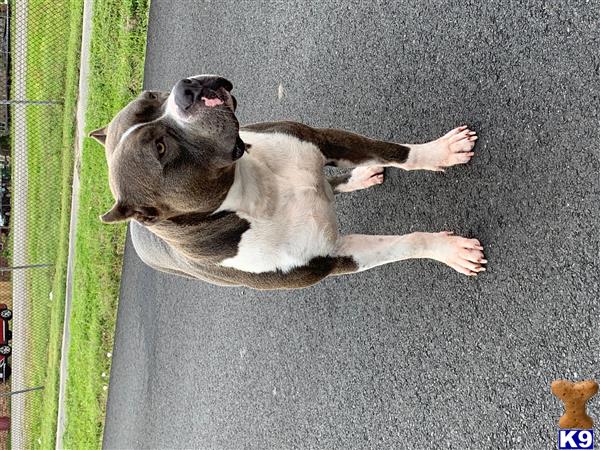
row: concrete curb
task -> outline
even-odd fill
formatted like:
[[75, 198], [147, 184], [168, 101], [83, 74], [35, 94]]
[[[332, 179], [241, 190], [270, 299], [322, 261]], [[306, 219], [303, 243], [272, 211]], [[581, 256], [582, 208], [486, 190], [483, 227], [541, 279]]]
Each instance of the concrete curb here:
[[89, 53], [92, 17], [93, 0], [84, 0], [80, 67], [79, 90], [76, 117], [77, 124], [76, 129], [76, 137], [74, 171], [73, 181], [69, 238], [69, 250], [67, 266], [64, 324], [61, 354], [58, 409], [56, 440], [56, 449], [63, 449], [63, 437], [67, 418], [65, 410], [66, 406], [66, 386], [68, 366], [68, 358], [70, 339], [70, 324], [74, 261], [76, 230], [79, 199], [79, 176], [78, 171], [85, 132], [85, 113], [87, 106], [87, 93], [89, 65]]

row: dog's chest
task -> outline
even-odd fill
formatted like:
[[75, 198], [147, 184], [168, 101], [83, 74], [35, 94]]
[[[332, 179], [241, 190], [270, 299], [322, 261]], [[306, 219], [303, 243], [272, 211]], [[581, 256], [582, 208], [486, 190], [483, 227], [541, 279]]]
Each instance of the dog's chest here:
[[258, 273], [279, 270], [285, 271], [304, 265], [314, 257], [327, 255], [333, 251], [337, 237], [337, 226], [333, 201], [333, 192], [323, 174], [324, 158], [316, 146], [288, 135], [276, 133], [257, 133], [240, 131], [241, 139], [250, 145], [249, 153], [237, 162], [235, 182], [220, 209], [233, 211], [250, 222], [250, 229], [243, 234], [235, 257], [224, 260], [222, 265], [244, 271]]

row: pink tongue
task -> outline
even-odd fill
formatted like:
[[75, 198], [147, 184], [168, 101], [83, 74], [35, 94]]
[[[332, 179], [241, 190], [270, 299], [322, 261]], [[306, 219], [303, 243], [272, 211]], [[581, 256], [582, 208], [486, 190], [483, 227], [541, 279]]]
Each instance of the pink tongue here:
[[200, 98], [204, 101], [206, 106], [208, 107], [212, 107], [220, 105], [224, 104], [223, 103], [223, 101], [221, 99], [217, 98], [209, 99], [205, 97]]

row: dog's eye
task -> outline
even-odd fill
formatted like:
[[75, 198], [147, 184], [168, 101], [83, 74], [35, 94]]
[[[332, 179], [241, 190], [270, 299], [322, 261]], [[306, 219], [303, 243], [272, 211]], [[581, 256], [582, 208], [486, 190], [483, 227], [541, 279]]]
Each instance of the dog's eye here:
[[161, 139], [157, 140], [155, 144], [156, 144], [156, 149], [159, 156], [163, 156], [166, 150], [166, 146], [164, 142], [161, 137]]
[[147, 92], [147, 97], [150, 99], [157, 99], [157, 97], [154, 93], [150, 92]]

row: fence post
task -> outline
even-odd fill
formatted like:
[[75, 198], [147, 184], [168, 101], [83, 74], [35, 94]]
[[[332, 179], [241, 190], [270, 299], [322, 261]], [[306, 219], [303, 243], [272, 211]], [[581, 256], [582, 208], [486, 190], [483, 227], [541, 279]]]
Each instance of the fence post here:
[[9, 99], [7, 100], [0, 100], [0, 105], [61, 105], [63, 102], [60, 100], [21, 100]]
[[17, 270], [27, 269], [34, 268], [40, 268], [49, 267], [52, 265], [47, 263], [45, 264], [34, 264], [17, 266], [7, 267], [0, 267], [0, 272], [7, 272]]
[[24, 389], [16, 391], [6, 392], [0, 393], [0, 397], [5, 397], [20, 394], [39, 390], [43, 390], [46, 386], [38, 386], [40, 387], [36, 387]]

